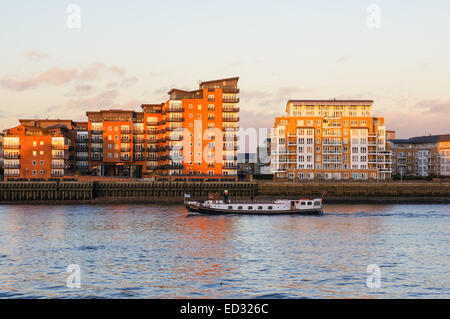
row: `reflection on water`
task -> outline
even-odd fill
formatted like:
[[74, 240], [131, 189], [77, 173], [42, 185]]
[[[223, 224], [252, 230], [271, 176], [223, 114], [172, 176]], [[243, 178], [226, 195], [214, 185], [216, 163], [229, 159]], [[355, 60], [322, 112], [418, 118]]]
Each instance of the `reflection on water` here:
[[[326, 205], [324, 216], [205, 216], [187, 217], [183, 206], [133, 205], [85, 206], [0, 206], [0, 298], [56, 297], [61, 298], [87, 297], [126, 298], [245, 298], [358, 297], [362, 298], [395, 297], [450, 297], [449, 255], [448, 244], [450, 217], [450, 205]], [[79, 264], [82, 272], [81, 289], [66, 288], [66, 269], [69, 264]], [[366, 267], [374, 263], [381, 267], [381, 289], [368, 289]]]

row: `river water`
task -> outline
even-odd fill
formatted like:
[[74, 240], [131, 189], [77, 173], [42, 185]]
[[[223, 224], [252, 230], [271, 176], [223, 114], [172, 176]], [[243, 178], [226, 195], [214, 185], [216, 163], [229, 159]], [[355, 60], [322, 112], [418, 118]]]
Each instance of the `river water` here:
[[[158, 205], [0, 206], [0, 298], [399, 298], [450, 298], [450, 205], [340, 205], [325, 205], [325, 214], [321, 216], [207, 216], [188, 217], [182, 205]], [[65, 272], [70, 264], [80, 265], [80, 288], [67, 288], [67, 278], [77, 274]], [[380, 273], [367, 273], [368, 265], [379, 267]], [[375, 280], [366, 284], [369, 276]]]

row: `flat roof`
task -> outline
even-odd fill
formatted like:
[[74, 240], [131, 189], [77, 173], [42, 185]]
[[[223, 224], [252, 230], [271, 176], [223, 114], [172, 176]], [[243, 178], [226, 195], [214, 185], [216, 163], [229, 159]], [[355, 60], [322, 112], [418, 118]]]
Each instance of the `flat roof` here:
[[199, 84], [202, 85], [206, 83], [211, 83], [224, 81], [233, 80], [239, 80], [239, 77], [229, 77], [231, 78], [226, 78], [214, 80], [204, 81], [203, 81]]
[[374, 101], [372, 100], [338, 100], [334, 99], [322, 100], [312, 100], [298, 99], [300, 100], [294, 99], [296, 100], [288, 100], [287, 104], [292, 103], [374, 103]]
[[407, 139], [394, 139], [388, 140], [391, 142], [399, 144], [416, 144], [431, 143], [435, 143], [443, 141], [450, 141], [450, 134], [445, 134], [443, 135], [436, 135], [422, 136], [414, 137]]

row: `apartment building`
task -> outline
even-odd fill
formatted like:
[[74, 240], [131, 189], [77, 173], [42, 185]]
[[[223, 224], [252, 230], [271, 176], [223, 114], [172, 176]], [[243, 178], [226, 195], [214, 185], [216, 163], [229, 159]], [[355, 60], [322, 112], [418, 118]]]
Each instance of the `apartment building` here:
[[450, 176], [450, 134], [445, 135], [435, 135], [415, 137], [407, 139], [392, 139], [388, 141], [392, 152], [392, 168], [393, 174], [416, 176]]
[[5, 134], [5, 132], [0, 132], [0, 180], [3, 179], [4, 171], [3, 164], [4, 166], [3, 149], [3, 141]]
[[271, 169], [275, 179], [304, 180], [324, 179], [329, 180], [384, 180], [391, 178], [391, 165], [390, 152], [386, 150], [386, 132], [384, 124], [384, 118], [373, 116], [373, 100], [289, 100], [286, 107], [286, 115], [276, 117], [274, 128], [271, 138]]
[[[160, 104], [142, 104], [142, 112], [119, 110], [104, 110], [96, 112], [87, 112], [88, 122], [87, 129], [88, 169], [96, 171], [99, 176], [175, 176], [186, 175], [209, 176], [237, 176], [237, 146], [239, 125], [238, 88], [237, 84], [239, 77], [211, 81], [201, 82], [198, 90], [187, 91], [174, 88], [169, 91], [169, 100]], [[79, 133], [84, 137], [87, 133]]]
[[3, 141], [4, 153], [4, 175], [5, 179], [15, 178], [38, 179], [51, 179], [65, 176], [73, 164], [74, 152], [72, 145], [73, 138], [72, 129], [74, 123], [70, 120], [42, 120], [24, 119], [19, 121], [21, 125], [7, 130]]
[[140, 177], [155, 176], [168, 178], [172, 176], [186, 176], [207, 177], [211, 180], [215, 176], [217, 180], [237, 180], [237, 162], [239, 119], [238, 77], [201, 82], [197, 90], [187, 91], [174, 88], [168, 92], [170, 98], [163, 104], [143, 104], [139, 112], [131, 110], [113, 110], [87, 111], [87, 122], [74, 122], [70, 120], [51, 120], [29, 119], [20, 120], [20, 125], [8, 130], [5, 137], [5, 178], [46, 179], [65, 177], [75, 175], [124, 176]]

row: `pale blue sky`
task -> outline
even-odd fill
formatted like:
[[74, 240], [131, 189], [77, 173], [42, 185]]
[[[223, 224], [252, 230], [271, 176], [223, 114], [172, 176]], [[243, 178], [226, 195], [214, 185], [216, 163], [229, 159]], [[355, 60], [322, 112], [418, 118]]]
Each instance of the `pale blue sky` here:
[[[375, 100], [375, 113], [385, 116], [389, 129], [397, 130], [401, 138], [414, 135], [450, 133], [450, 45], [448, 39], [450, 28], [450, 1], [349, 1], [135, 1], [19, 1], [3, 1], [0, 16], [1, 65], [0, 72], [0, 129], [15, 125], [18, 117], [40, 117], [84, 119], [85, 110], [115, 107], [138, 109], [139, 103], [158, 103], [167, 100], [167, 91], [172, 87], [195, 89], [198, 81], [240, 75], [241, 99], [241, 120], [243, 126], [272, 126], [274, 115], [283, 113], [287, 99], [365, 98]], [[81, 29], [68, 29], [66, 8], [71, 2], [81, 7]], [[366, 26], [367, 8], [372, 2], [381, 8], [381, 29], [371, 29]]]

